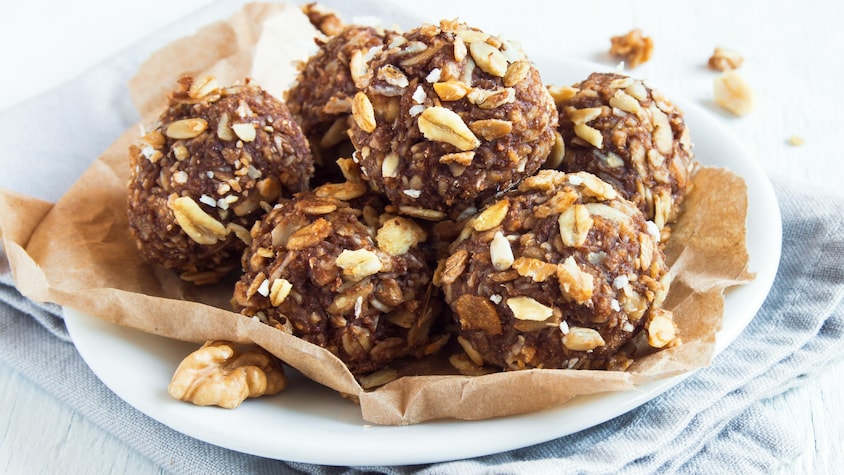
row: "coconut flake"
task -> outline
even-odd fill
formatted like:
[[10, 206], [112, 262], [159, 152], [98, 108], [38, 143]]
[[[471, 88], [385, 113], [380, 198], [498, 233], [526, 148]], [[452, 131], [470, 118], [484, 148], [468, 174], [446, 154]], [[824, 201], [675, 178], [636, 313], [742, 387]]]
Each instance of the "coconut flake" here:
[[439, 82], [439, 81], [441, 77], [441, 69], [439, 68], [435, 68], [430, 71], [430, 73], [426, 76], [425, 80], [429, 83], [434, 83]]
[[257, 294], [258, 293], [266, 298], [269, 294], [269, 280], [266, 279], [262, 281], [257, 290]]
[[207, 205], [212, 207], [216, 207], [217, 205], [217, 201], [212, 197], [205, 194], [203, 194], [199, 199], [199, 201]]
[[418, 85], [413, 94], [412, 99], [418, 104], [424, 104], [427, 98], [427, 95], [421, 85]]
[[616, 289], [621, 289], [625, 287], [629, 284], [629, 280], [627, 276], [625, 275], [618, 275], [613, 281], [613, 287]]
[[569, 327], [566, 321], [562, 321], [559, 325], [559, 327], [564, 336], [565, 335], [569, 333]]

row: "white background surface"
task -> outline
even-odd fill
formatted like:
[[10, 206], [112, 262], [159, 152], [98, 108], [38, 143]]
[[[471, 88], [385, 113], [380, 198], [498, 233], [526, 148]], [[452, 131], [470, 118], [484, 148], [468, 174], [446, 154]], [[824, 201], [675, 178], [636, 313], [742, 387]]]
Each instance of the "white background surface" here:
[[[839, 86], [844, 69], [844, 30], [840, 26], [844, 8], [838, 2], [737, 2], [733, 0], [712, 0], [705, 2], [640, 1], [570, 2], [461, 2], [433, 0], [422, 2], [386, 2], [405, 15], [429, 21], [456, 17], [494, 33], [519, 40], [529, 55], [556, 55], [613, 65], [606, 55], [610, 37], [638, 26], [656, 42], [652, 61], [632, 71], [670, 96], [685, 97], [706, 106], [735, 133], [772, 177], [786, 178], [819, 190], [830, 190], [843, 196], [840, 183], [844, 180], [844, 159], [841, 155], [843, 95]], [[0, 109], [22, 101], [66, 81], [205, 4], [208, 0], [119, 2], [100, 0], [52, 1], [7, 2], [0, 17]], [[160, 469], [41, 391], [11, 368], [0, 366], [0, 471], [8, 473], [65, 472], [109, 472], [154, 473]], [[798, 473], [835, 473], [844, 462], [841, 446], [844, 441], [844, 383], [835, 380], [844, 367], [840, 361], [819, 378], [768, 402], [804, 443], [801, 456], [784, 471]], [[757, 110], [744, 118], [733, 118], [711, 105], [713, 73], [704, 66], [715, 45], [736, 49], [746, 57], [742, 72], [757, 94]], [[340, 10], [350, 16], [378, 12], [354, 10], [350, 2]], [[806, 140], [802, 146], [791, 146], [786, 142], [793, 134]], [[0, 130], [0, 140], [9, 140]]]

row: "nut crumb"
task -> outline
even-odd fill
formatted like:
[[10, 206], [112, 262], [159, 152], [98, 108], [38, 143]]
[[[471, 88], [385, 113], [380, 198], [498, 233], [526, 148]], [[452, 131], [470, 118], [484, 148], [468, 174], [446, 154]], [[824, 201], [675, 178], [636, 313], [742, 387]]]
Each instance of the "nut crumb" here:
[[788, 138], [787, 143], [792, 146], [800, 146], [804, 144], [805, 142], [804, 138], [800, 136], [794, 135], [793, 135]]
[[717, 46], [708, 61], [708, 65], [711, 69], [723, 72], [729, 70], [739, 69], [743, 62], [743, 57], [736, 51], [718, 47]]
[[728, 111], [737, 116], [743, 116], [751, 112], [754, 108], [754, 98], [753, 91], [743, 77], [734, 70], [729, 70], [715, 78], [714, 83], [714, 99], [716, 103]]
[[610, 55], [624, 60], [628, 67], [634, 68], [648, 61], [651, 57], [653, 49], [653, 40], [649, 37], [643, 36], [641, 29], [634, 29], [624, 35], [611, 37]]

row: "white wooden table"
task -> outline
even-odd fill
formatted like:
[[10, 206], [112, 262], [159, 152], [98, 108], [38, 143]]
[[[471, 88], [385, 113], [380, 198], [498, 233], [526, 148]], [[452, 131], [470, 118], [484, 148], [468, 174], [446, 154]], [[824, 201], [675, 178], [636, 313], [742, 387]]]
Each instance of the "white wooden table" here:
[[[395, 2], [389, 7], [426, 21], [457, 17], [491, 32], [519, 40], [530, 55], [555, 55], [612, 64], [606, 55], [610, 37], [638, 26], [656, 41], [652, 61], [632, 71], [672, 96], [685, 97], [711, 109], [750, 149], [772, 177], [786, 177], [816, 189], [840, 193], [844, 167], [840, 144], [844, 123], [840, 118], [844, 100], [840, 85], [844, 64], [840, 50], [844, 43], [844, 7], [833, 2], [737, 2], [733, 0], [711, 0], [704, 2], [641, 1], [567, 2], [519, 2], [426, 0], [405, 5]], [[93, 65], [207, 3], [203, 0], [131, 2], [38, 0], [5, 5], [0, 21], [0, 59], [4, 72], [0, 78], [0, 109], [18, 103], [80, 74]], [[35, 386], [12, 368], [0, 366], [0, 473], [155, 473], [163, 470]], [[804, 444], [801, 456], [784, 469], [783, 473], [839, 473], [844, 462], [844, 408], [844, 362], [838, 361], [813, 381], [766, 402]], [[740, 119], [718, 111], [711, 103], [713, 73], [704, 66], [715, 45], [729, 47], [745, 55], [742, 72], [757, 94], [756, 111]], [[792, 135], [806, 141], [798, 147], [787, 143]], [[356, 14], [371, 14], [356, 4]]]

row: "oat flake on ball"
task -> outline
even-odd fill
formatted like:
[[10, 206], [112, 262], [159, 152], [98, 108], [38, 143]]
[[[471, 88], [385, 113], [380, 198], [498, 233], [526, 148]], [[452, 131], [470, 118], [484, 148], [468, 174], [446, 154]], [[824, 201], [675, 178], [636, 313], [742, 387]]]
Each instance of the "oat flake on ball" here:
[[536, 171], [547, 157], [555, 141], [555, 130], [558, 120], [554, 103], [541, 81], [539, 73], [517, 45], [455, 21], [442, 20], [439, 25], [425, 25], [391, 39], [368, 65], [362, 91], [357, 93], [352, 101], [353, 123], [349, 136], [358, 151], [355, 155], [372, 187], [381, 192], [404, 214], [434, 221], [456, 216], [515, 185], [518, 181]]
[[660, 348], [678, 343], [671, 313], [660, 308], [667, 291], [667, 268], [655, 237], [650, 233], [642, 213], [607, 183], [586, 172], [567, 174], [557, 171], [543, 170], [469, 220], [463, 232], [450, 249], [451, 255], [441, 263], [436, 278], [459, 326], [458, 341], [473, 364], [515, 370], [528, 368], [625, 369], [632, 361], [628, 342], [647, 339], [645, 346]]
[[169, 96], [168, 107], [141, 140], [142, 144], [130, 148], [130, 179], [128, 183], [128, 214], [131, 233], [144, 257], [151, 262], [180, 272], [181, 278], [199, 284], [214, 282], [239, 265], [240, 256], [249, 240], [249, 230], [255, 221], [281, 197], [306, 189], [313, 170], [312, 157], [306, 140], [284, 104], [247, 80], [245, 84], [221, 88], [212, 76], [197, 80], [185, 77], [179, 80], [180, 88]]

